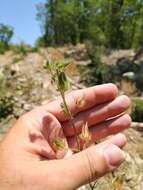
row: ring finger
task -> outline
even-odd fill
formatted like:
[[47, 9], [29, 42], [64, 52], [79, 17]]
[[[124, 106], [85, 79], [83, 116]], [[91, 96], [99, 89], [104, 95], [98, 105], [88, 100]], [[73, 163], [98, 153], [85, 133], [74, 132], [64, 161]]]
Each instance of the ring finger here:
[[[91, 142], [90, 142], [91, 144], [97, 141], [110, 135], [112, 135], [120, 132], [127, 128], [129, 128], [131, 124], [131, 119], [129, 115], [127, 114], [122, 116], [121, 116], [115, 119], [110, 119], [112, 120], [106, 121], [104, 122], [91, 127], [90, 127], [89, 131], [91, 135]], [[77, 146], [76, 137], [74, 136], [67, 138], [68, 142], [70, 148], [75, 149], [76, 149]]]

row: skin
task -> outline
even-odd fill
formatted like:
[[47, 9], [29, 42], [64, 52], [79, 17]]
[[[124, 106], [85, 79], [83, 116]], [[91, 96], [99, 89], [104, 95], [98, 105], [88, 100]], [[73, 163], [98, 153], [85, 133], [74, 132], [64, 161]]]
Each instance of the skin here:
[[[101, 139], [110, 135], [114, 135], [96, 146], [94, 145], [74, 155], [71, 151], [67, 151], [67, 147], [71, 149], [76, 148], [76, 142], [73, 129], [70, 126], [69, 118], [62, 113], [60, 106], [61, 98], [46, 105], [38, 107], [22, 116], [0, 144], [0, 184], [1, 190], [73, 190], [104, 175], [108, 172], [115, 170], [120, 165], [124, 159], [123, 151], [121, 150], [126, 143], [126, 138], [123, 134], [119, 133], [130, 126], [131, 122], [129, 115], [125, 114], [130, 102], [126, 96], [121, 96], [117, 97], [118, 91], [115, 85], [111, 84], [106, 84], [72, 92], [66, 95], [66, 99], [70, 109], [74, 117], [73, 121], [79, 134], [81, 131], [81, 125], [87, 120], [91, 136], [91, 143]], [[63, 139], [66, 148], [63, 150], [56, 150], [53, 143], [56, 138]], [[78, 107], [76, 101], [82, 97], [84, 97], [84, 104]]]

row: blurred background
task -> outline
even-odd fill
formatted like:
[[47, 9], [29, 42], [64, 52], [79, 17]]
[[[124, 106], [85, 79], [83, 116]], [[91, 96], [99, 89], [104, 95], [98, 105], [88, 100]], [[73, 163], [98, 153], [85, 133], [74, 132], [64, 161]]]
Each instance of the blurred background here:
[[51, 98], [55, 98], [58, 93], [50, 82], [50, 77], [44, 65], [50, 55], [53, 60], [58, 60], [62, 59], [69, 60], [70, 63], [66, 71], [72, 84], [72, 89], [77, 89], [110, 82], [115, 83], [119, 89], [119, 94], [125, 94], [129, 96], [131, 100], [131, 106], [128, 111], [131, 114], [133, 121], [131, 129], [125, 131], [129, 141], [126, 155], [126, 162], [115, 172], [110, 174], [96, 182], [95, 186], [95, 190], [143, 190], [143, 1], [141, 0], [27, 0], [23, 1], [13, 0], [0, 0], [0, 141], [12, 126], [18, 117], [25, 112], [30, 110], [37, 105], [46, 104]]

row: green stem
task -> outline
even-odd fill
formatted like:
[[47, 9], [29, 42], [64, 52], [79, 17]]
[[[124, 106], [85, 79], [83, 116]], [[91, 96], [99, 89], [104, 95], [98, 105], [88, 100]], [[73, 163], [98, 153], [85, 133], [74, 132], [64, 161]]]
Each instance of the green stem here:
[[70, 118], [70, 120], [73, 130], [74, 128], [74, 132], [76, 139], [76, 140], [78, 151], [80, 151], [80, 144], [79, 139], [77, 134], [77, 130], [73, 122], [73, 116], [71, 112], [72, 111], [70, 111], [65, 98], [65, 93], [60, 91], [61, 96], [63, 100], [64, 105], [66, 109], [66, 111], [67, 111]]

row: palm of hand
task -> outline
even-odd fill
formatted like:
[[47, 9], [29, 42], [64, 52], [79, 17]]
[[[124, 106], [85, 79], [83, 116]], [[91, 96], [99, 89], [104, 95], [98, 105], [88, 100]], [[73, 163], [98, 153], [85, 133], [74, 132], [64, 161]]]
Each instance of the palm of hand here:
[[[81, 132], [82, 125], [87, 121], [91, 135], [91, 144], [98, 140], [107, 136], [118, 132], [126, 128], [130, 125], [130, 120], [128, 115], [124, 115], [118, 116], [124, 112], [127, 108], [129, 104], [129, 100], [124, 96], [114, 99], [116, 97], [116, 93], [112, 85], [107, 86], [107, 87], [103, 85], [102, 89], [94, 89], [94, 87], [84, 90], [77, 91], [67, 96], [67, 100], [71, 111], [74, 116], [74, 124], [77, 129], [78, 136]], [[35, 151], [37, 156], [44, 157], [41, 159], [51, 159], [62, 158], [66, 155], [67, 150], [76, 149], [77, 147], [76, 139], [74, 131], [70, 124], [69, 118], [66, 117], [62, 111], [60, 106], [61, 100], [60, 100], [49, 103], [48, 105], [34, 109], [31, 112], [24, 116], [24, 122], [27, 122], [26, 126], [28, 131], [30, 143], [34, 144]], [[84, 95], [85, 99], [85, 104], [81, 109], [76, 106], [75, 100]], [[62, 148], [57, 152], [55, 145], [55, 140], [59, 140], [64, 143], [63, 150], [61, 150]], [[104, 92], [108, 89], [108, 93]], [[109, 87], [112, 89], [109, 92]], [[96, 92], [96, 102], [95, 99], [95, 94]]]

